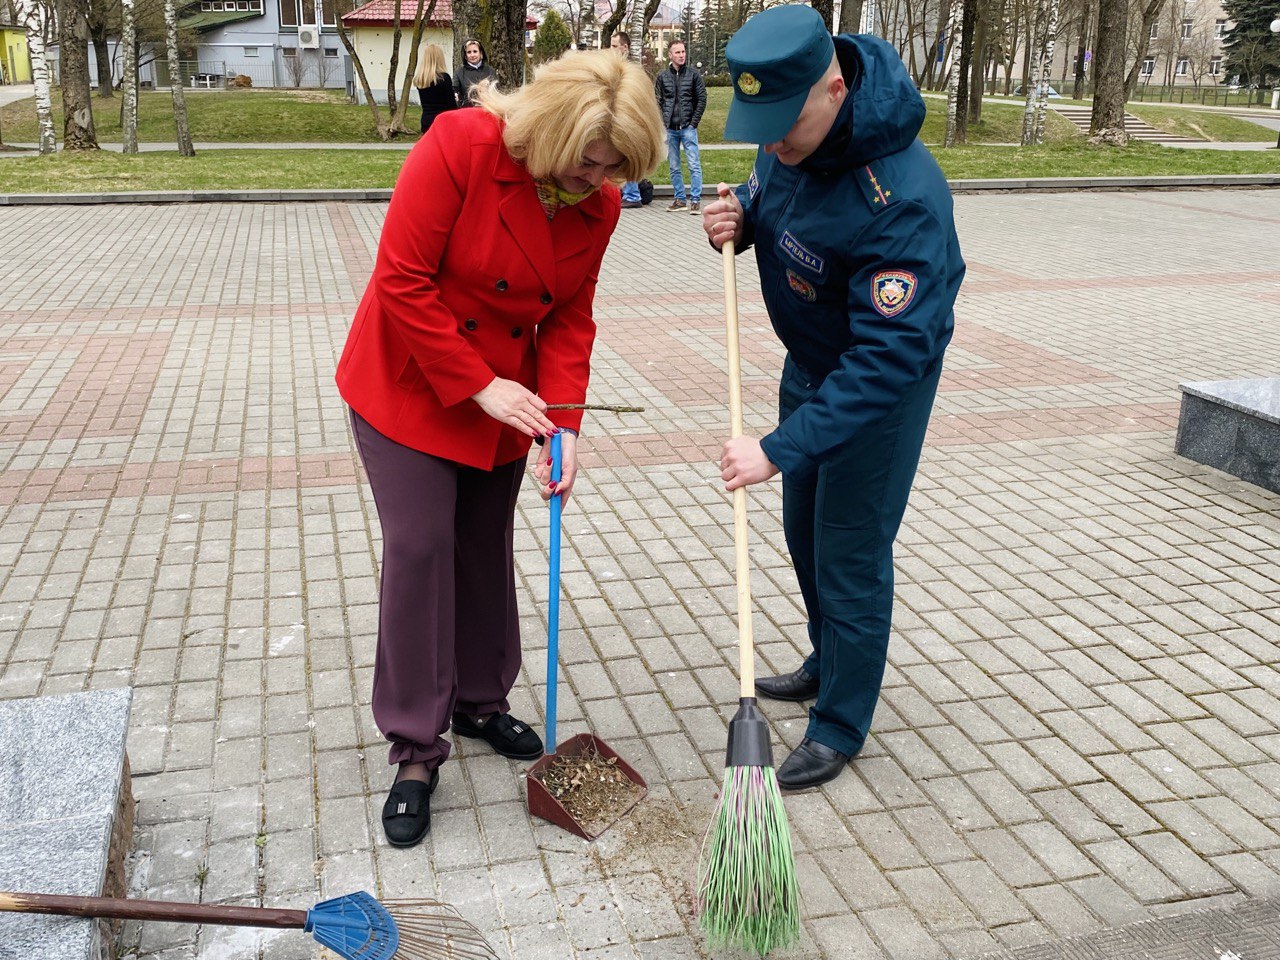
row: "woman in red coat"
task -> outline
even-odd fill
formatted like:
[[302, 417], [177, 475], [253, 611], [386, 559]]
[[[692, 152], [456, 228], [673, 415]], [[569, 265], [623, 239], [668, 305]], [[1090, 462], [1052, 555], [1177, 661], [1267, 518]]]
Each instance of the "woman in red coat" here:
[[392, 743], [389, 760], [400, 768], [382, 812], [387, 839], [397, 847], [416, 844], [430, 827], [429, 798], [450, 748], [445, 731], [485, 741], [505, 757], [530, 760], [542, 754], [542, 740], [529, 724], [510, 716], [507, 698], [521, 663], [512, 545], [514, 508], [531, 440], [562, 432], [562, 480], [550, 486], [545, 456], [535, 470], [543, 498], [571, 494], [577, 470], [576, 437], [581, 411], [547, 409], [549, 404], [580, 404], [585, 400], [594, 332], [592, 305], [600, 264], [621, 210], [617, 182], [640, 179], [656, 168], [664, 137], [650, 83], [641, 69], [602, 51], [571, 54], [540, 69], [533, 82], [509, 95], [486, 89], [479, 109], [443, 113], [409, 155], [390, 203], [373, 276], [356, 315], [336, 373], [340, 392], [351, 408], [354, 435], [374, 494], [383, 534], [380, 616], [372, 708], [379, 729]]

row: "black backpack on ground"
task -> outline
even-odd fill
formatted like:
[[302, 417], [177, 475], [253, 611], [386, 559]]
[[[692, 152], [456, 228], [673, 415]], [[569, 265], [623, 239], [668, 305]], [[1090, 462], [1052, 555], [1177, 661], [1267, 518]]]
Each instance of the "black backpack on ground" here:
[[641, 203], [644, 205], [650, 204], [654, 198], [654, 186], [652, 182], [646, 178], [638, 182]]

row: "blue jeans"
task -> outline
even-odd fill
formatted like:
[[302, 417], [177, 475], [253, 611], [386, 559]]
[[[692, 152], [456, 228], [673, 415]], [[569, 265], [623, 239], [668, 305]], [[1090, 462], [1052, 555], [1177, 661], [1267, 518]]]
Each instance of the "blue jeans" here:
[[[668, 155], [671, 181], [676, 201], [700, 202], [702, 190], [702, 173], [700, 163], [697, 129], [691, 126], [680, 130], [667, 130]], [[691, 183], [688, 198], [686, 195], [680, 161], [680, 150], [683, 145], [689, 166]]]
[[637, 182], [628, 181], [623, 184], [621, 191], [621, 197], [624, 202], [640, 202], [641, 196]]

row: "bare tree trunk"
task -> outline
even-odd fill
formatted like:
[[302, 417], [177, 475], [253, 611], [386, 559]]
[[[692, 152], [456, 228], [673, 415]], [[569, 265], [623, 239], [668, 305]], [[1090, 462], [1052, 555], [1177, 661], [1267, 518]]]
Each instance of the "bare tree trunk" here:
[[1044, 142], [1045, 123], [1051, 70], [1055, 49], [1060, 9], [1059, 0], [1047, 0], [1047, 20], [1040, 60], [1040, 81], [1036, 86], [1036, 103], [1034, 112], [1031, 143], [1038, 144]]
[[864, 0], [843, 0], [841, 7], [839, 26], [839, 33], [854, 34], [861, 32], [864, 6]]
[[959, 108], [959, 80], [960, 72], [955, 41], [960, 32], [963, 13], [963, 0], [951, 0], [947, 18], [945, 35], [946, 51], [949, 63], [945, 79], [945, 84], [947, 91], [947, 111], [943, 147], [953, 147], [957, 142], [956, 134], [958, 117], [961, 112]]
[[978, 11], [978, 0], [963, 0], [958, 53], [958, 61], [955, 67], [956, 75], [956, 95], [957, 107], [954, 142], [960, 144], [966, 143], [970, 99], [969, 88], [972, 69], [976, 23]]
[[811, 0], [811, 4], [814, 10], [820, 14], [827, 29], [832, 30], [834, 26], [833, 21], [834, 17], [833, 0]]
[[[401, 22], [401, 0], [394, 0], [393, 9], [393, 27], [387, 84], [386, 83], [388, 112], [393, 119], [397, 114], [396, 76], [399, 64], [400, 44], [402, 35]], [[390, 126], [394, 131], [395, 125], [394, 118]], [[419, 0], [419, 12], [421, 9], [421, 0]]]
[[395, 133], [411, 133], [405, 126], [405, 117], [410, 99], [410, 91], [417, 68], [418, 52], [426, 25], [434, 12], [437, 0], [430, 0], [429, 6], [425, 5], [424, 0], [417, 0], [412, 45], [401, 90], [399, 105], [391, 121], [391, 130]]
[[179, 56], [175, 4], [174, 0], [164, 0], [163, 10], [166, 38], [166, 50], [170, 80], [171, 97], [174, 111], [178, 150], [179, 154], [184, 157], [194, 157], [195, 153], [189, 127]]
[[122, 19], [121, 44], [124, 50], [122, 85], [122, 130], [123, 152], [127, 154], [136, 154], [138, 150], [137, 129], [137, 50], [134, 0], [122, 0]]
[[1077, 101], [1082, 100], [1084, 96], [1086, 55], [1088, 43], [1091, 9], [1090, 4], [1085, 0], [1082, 7], [1078, 42], [1075, 61], [1075, 77], [1072, 98]]
[[[1164, 0], [1148, 0], [1143, 12], [1139, 36], [1141, 39], [1138, 53], [1127, 74], [1124, 87], [1126, 100], [1132, 96], [1140, 76], [1141, 66], [1149, 51], [1151, 26], [1158, 18], [1164, 5]], [[1167, 58], [1166, 69], [1167, 75], [1174, 58], [1174, 54]]]
[[513, 89], [523, 84], [525, 62], [524, 27], [526, 12], [524, 0], [491, 0], [491, 43], [488, 49], [491, 64], [495, 69], [497, 86]]
[[1096, 142], [1123, 146], [1129, 138], [1125, 129], [1125, 46], [1128, 15], [1128, 0], [1100, 0], [1096, 47], [1094, 59], [1095, 83], [1091, 121], [1091, 135]]
[[45, 33], [45, 9], [38, 0], [15, 0], [16, 19], [25, 31], [31, 63], [35, 95], [35, 102], [39, 133], [39, 151], [41, 155], [53, 154], [56, 149], [56, 139], [53, 121], [50, 75], [46, 54]]
[[645, 31], [644, 12], [644, 4], [639, 0], [634, 0], [630, 7], [627, 22], [627, 30], [630, 40], [628, 59], [639, 64], [643, 64], [644, 36]]
[[93, 121], [91, 95], [88, 71], [88, 57], [89, 37], [84, 0], [59, 0], [57, 7], [58, 24], [60, 85], [64, 112], [64, 150], [99, 150]]
[[984, 72], [990, 11], [986, 9], [977, 9], [978, 16], [976, 18], [971, 54], [972, 62], [969, 81], [969, 94], [966, 125], [979, 122], [981, 118], [982, 106]]
[[380, 140], [388, 142], [391, 138], [389, 126], [383, 119], [377, 103], [372, 93], [363, 64], [351, 41], [348, 31], [342, 24], [341, 13], [336, 17], [338, 24], [338, 35], [352, 63], [373, 118], [376, 133]]
[[105, 24], [101, 32], [91, 31], [93, 47], [98, 78], [98, 94], [100, 98], [109, 99], [113, 97], [112, 67]]

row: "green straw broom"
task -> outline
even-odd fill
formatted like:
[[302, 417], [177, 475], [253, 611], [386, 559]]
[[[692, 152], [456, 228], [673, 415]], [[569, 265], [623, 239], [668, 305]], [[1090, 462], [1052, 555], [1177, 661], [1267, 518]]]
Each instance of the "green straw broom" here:
[[[725, 774], [718, 807], [703, 846], [698, 874], [697, 913], [711, 947], [741, 948], [763, 955], [799, 940], [799, 898], [788, 822], [773, 767], [772, 750], [767, 722], [756, 706], [749, 570], [746, 489], [741, 486], [733, 491], [741, 691], [739, 707], [729, 726]], [[723, 247], [730, 402], [731, 436], [742, 436], [742, 397], [734, 252], [732, 240]]]

